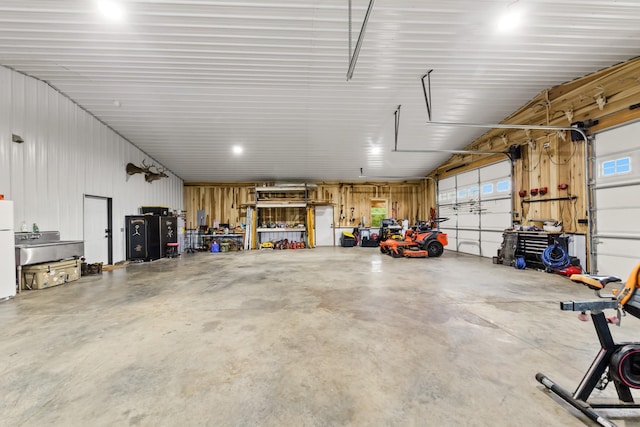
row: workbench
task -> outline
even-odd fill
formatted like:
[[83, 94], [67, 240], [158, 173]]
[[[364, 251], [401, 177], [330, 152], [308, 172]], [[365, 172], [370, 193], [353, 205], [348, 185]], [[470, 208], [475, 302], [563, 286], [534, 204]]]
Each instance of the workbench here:
[[195, 247], [186, 249], [205, 250], [210, 249], [211, 242], [215, 240], [219, 243], [225, 240], [232, 240], [236, 241], [239, 250], [243, 249], [244, 238], [245, 234], [243, 233], [212, 234], [199, 233], [198, 230], [187, 230], [187, 240], [191, 245], [195, 245]]
[[568, 237], [564, 236], [562, 232], [526, 231], [510, 231], [503, 232], [503, 240], [501, 252], [502, 263], [506, 265], [514, 265], [516, 257], [523, 257], [526, 263], [527, 267], [532, 268], [545, 269], [545, 265], [542, 261], [542, 255], [545, 249], [556, 242], [566, 251], [568, 250]]

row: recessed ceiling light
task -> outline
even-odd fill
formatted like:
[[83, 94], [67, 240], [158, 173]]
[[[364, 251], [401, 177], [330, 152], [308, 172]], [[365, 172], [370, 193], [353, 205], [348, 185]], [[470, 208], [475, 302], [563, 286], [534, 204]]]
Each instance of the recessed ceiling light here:
[[371, 154], [378, 155], [376, 154], [380, 154], [381, 150], [381, 147], [379, 146], [374, 146], [372, 147], [371, 148]]
[[99, 0], [98, 7], [103, 16], [110, 20], [115, 21], [121, 21], [124, 17], [124, 11], [121, 5], [111, 0]]
[[499, 32], [509, 32], [520, 26], [522, 15], [521, 11], [517, 10], [512, 7], [507, 9], [503, 15], [500, 18], [498, 22], [498, 28], [497, 26]]
[[234, 146], [233, 149], [232, 148], [234, 154], [238, 155], [243, 153], [243, 148], [240, 146]]

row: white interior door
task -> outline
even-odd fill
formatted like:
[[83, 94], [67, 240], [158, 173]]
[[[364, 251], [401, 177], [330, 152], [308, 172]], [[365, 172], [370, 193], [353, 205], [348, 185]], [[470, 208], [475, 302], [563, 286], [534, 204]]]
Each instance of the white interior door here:
[[84, 251], [86, 262], [91, 263], [102, 262], [108, 265], [109, 257], [109, 241], [108, 230], [109, 226], [108, 215], [108, 200], [104, 198], [85, 196], [84, 203]]
[[331, 206], [315, 206], [315, 228], [316, 246], [334, 246], [333, 207]]

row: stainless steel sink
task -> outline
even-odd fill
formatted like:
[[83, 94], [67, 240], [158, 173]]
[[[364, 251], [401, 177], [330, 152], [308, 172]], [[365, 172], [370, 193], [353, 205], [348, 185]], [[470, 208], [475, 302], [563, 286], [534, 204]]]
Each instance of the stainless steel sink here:
[[59, 260], [76, 257], [79, 258], [84, 255], [84, 241], [58, 241], [38, 243], [35, 241], [32, 243], [22, 243], [15, 246], [15, 258], [16, 266], [21, 266]]
[[42, 232], [16, 232], [14, 237], [15, 239], [15, 264], [17, 268], [18, 278], [18, 292], [21, 292], [22, 284], [22, 266], [50, 262], [54, 262], [65, 259], [74, 258], [81, 258], [84, 254], [84, 241], [61, 241], [59, 231], [44, 231]]

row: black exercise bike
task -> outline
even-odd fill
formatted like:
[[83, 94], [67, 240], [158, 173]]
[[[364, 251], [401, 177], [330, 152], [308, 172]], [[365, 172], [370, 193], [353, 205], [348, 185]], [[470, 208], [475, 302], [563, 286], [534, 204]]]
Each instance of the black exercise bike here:
[[[616, 425], [597, 412], [596, 409], [640, 409], [640, 405], [635, 403], [630, 389], [640, 389], [640, 342], [632, 342], [618, 343], [614, 342], [609, 326], [612, 322], [619, 325], [623, 311], [640, 319], [640, 269], [640, 264], [635, 267], [626, 283], [609, 295], [602, 295], [601, 292], [607, 284], [621, 282], [620, 278], [612, 276], [573, 275], [569, 278], [575, 282], [581, 283], [596, 291], [597, 300], [561, 302], [560, 309], [567, 311], [578, 311], [585, 315], [589, 312], [600, 342], [601, 348], [573, 395], [541, 373], [536, 374], [536, 379], [549, 390], [583, 413], [590, 419], [602, 426], [612, 427]], [[619, 399], [623, 403], [605, 404], [587, 403], [593, 389], [603, 390], [611, 381], [615, 386]], [[604, 313], [605, 309], [615, 309], [618, 315], [613, 319], [607, 319]]]

